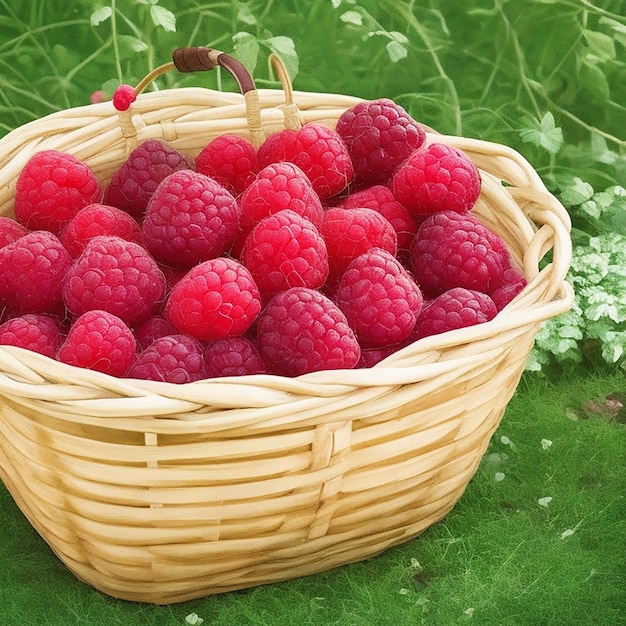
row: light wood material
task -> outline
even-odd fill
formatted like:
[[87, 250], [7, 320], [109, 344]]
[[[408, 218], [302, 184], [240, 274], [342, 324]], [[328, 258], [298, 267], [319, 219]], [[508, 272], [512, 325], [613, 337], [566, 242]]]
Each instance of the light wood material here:
[[[477, 140], [428, 133], [428, 141], [442, 141], [465, 150], [480, 169], [484, 186], [474, 213], [502, 236], [529, 280], [529, 286], [490, 323], [419, 340], [371, 369], [317, 372], [293, 379], [264, 375], [209, 380], [183, 385], [121, 379], [68, 366], [16, 347], [0, 347], [0, 476], [31, 523], [76, 576], [111, 596], [135, 601], [171, 603], [309, 574], [367, 558], [414, 537], [449, 513], [472, 477], [518, 383], [535, 336], [542, 323], [572, 306], [572, 290], [565, 280], [571, 257], [568, 215], [527, 162], [511, 148]], [[30, 156], [48, 147], [69, 152], [89, 164], [104, 185], [134, 147], [147, 138], [161, 138], [194, 157], [213, 137], [232, 131], [249, 137], [250, 105], [262, 124], [252, 132], [267, 135], [288, 125], [317, 121], [332, 127], [342, 112], [360, 100], [349, 96], [291, 91], [260, 89], [241, 96], [196, 87], [141, 93], [126, 114], [118, 113], [109, 102], [61, 111], [23, 126], [0, 140], [0, 214], [12, 216], [16, 177]], [[550, 249], [553, 257], [540, 271], [540, 261]]]

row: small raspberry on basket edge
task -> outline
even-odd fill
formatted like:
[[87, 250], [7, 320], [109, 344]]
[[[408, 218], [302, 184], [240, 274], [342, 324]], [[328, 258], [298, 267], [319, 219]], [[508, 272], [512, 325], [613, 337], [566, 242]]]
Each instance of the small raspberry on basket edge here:
[[93, 309], [104, 310], [119, 317], [127, 324], [132, 327], [143, 322], [150, 317], [165, 295], [165, 277], [154, 260], [141, 245], [114, 236], [99, 236], [89, 241], [81, 255], [74, 262], [68, 271], [63, 289], [63, 298], [68, 311], [76, 316]]
[[174, 286], [165, 304], [165, 318], [181, 333], [188, 334], [202, 341], [207, 341], [245, 333], [257, 318], [261, 308], [260, 292], [248, 269], [234, 259], [219, 257], [196, 265]]
[[361, 185], [386, 184], [394, 172], [410, 154], [424, 143], [426, 135], [424, 129], [399, 105], [390, 99], [383, 98], [359, 103], [342, 113], [337, 122], [336, 131], [343, 140], [347, 147], [354, 165], [356, 184]]
[[136, 359], [126, 372], [125, 377], [181, 384], [192, 382], [206, 378], [202, 344], [194, 338], [185, 334], [176, 333], [158, 338], [137, 355]]
[[408, 338], [414, 328], [423, 303], [423, 297], [417, 284], [396, 258], [389, 253], [378, 248], [373, 248], [352, 261], [342, 276], [335, 297], [335, 301], [344, 314], [355, 333], [362, 348], [381, 347], [396, 344]]
[[63, 307], [62, 290], [72, 259], [56, 235], [44, 230], [30, 232], [0, 249], [0, 309], [4, 305], [16, 314], [29, 313], [38, 313], [61, 314]]
[[103, 202], [116, 207], [129, 213], [135, 217], [143, 217], [148, 201], [161, 181], [173, 172], [183, 169], [195, 170], [195, 162], [193, 158], [181, 152], [159, 139], [147, 139], [134, 148], [121, 166], [116, 170], [105, 190]]
[[465, 153], [454, 147], [439, 143], [432, 143], [414, 151], [396, 171], [390, 181], [390, 187], [396, 199], [410, 211], [419, 215], [424, 214], [429, 215], [439, 211], [448, 210], [465, 213], [471, 210], [479, 197], [481, 186], [481, 179], [477, 168]]
[[98, 181], [88, 165], [72, 155], [56, 150], [44, 150], [33, 155], [28, 161], [17, 178], [14, 205], [16, 220], [30, 230], [48, 230], [57, 236], [65, 224], [72, 219], [77, 212], [85, 206], [99, 200], [101, 193]]
[[238, 336], [219, 339], [209, 343], [205, 348], [204, 355], [207, 378], [217, 377], [238, 376], [267, 373], [267, 368], [261, 356], [255, 343], [250, 339], [244, 336]]
[[141, 229], [145, 245], [157, 261], [174, 268], [188, 269], [200, 262], [222, 255], [232, 246], [238, 231], [240, 209], [233, 195], [215, 180], [203, 174], [189, 170], [179, 170], [169, 175], [161, 182], [148, 202]]
[[94, 309], [80, 315], [73, 323], [65, 340], [59, 349], [57, 355], [59, 361], [72, 365], [105, 373], [113, 376], [122, 377], [135, 358], [136, 354], [136, 342], [131, 330], [119, 317], [106, 311]]
[[9, 345], [21, 347], [54, 359], [62, 341], [62, 328], [59, 318], [45, 314], [26, 314], [11, 319], [0, 325], [0, 345]]
[[328, 369], [353, 369], [359, 361], [361, 350], [355, 335], [342, 311], [328, 298], [318, 291], [303, 287], [295, 287], [275, 295], [263, 309], [257, 323], [257, 342], [261, 356], [270, 369], [270, 373], [292, 377], [311, 372]]

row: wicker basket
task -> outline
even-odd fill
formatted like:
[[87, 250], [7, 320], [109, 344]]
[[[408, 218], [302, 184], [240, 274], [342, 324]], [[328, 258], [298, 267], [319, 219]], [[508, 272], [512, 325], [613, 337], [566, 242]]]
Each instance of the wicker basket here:
[[[109, 595], [123, 599], [163, 604], [303, 576], [370, 557], [418, 535], [450, 511], [470, 481], [517, 385], [540, 324], [571, 307], [573, 293], [565, 278], [571, 258], [568, 215], [529, 164], [511, 148], [476, 140], [436, 134], [436, 140], [464, 149], [480, 169], [484, 185], [474, 214], [503, 237], [530, 284], [491, 322], [419, 340], [370, 369], [315, 372], [294, 379], [264, 375], [209, 380], [182, 385], [121, 379], [65, 365], [20, 348], [0, 347], [0, 477], [29, 521], [76, 576]], [[188, 87], [140, 94], [127, 112], [117, 112], [110, 102], [69, 109], [26, 124], [0, 140], [0, 214], [11, 216], [16, 177], [34, 152], [52, 148], [71, 153], [89, 164], [104, 183], [140, 140], [158, 137], [196, 156], [211, 138], [227, 132], [241, 133], [259, 143], [267, 133], [313, 120], [333, 126], [343, 111], [360, 100], [344, 95], [294, 92], [282, 73], [283, 89], [256, 89], [234, 68], [244, 95]], [[233, 70], [231, 56], [196, 48], [198, 63]], [[539, 263], [549, 250], [553, 257], [540, 272]], [[170, 63], [137, 87], [138, 93]]]

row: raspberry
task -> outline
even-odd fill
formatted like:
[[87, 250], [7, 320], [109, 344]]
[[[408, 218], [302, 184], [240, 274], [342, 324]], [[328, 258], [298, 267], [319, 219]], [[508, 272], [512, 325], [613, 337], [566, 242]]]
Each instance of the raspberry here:
[[494, 302], [498, 311], [502, 310], [509, 303], [526, 287], [527, 281], [522, 271], [515, 267], [511, 266], [504, 270], [501, 283], [498, 287], [489, 293], [490, 297]]
[[25, 315], [13, 318], [0, 325], [0, 345], [9, 345], [21, 347], [41, 354], [54, 359], [61, 344], [62, 340], [61, 326], [58, 318], [43, 314], [25, 314]]
[[413, 215], [402, 205], [397, 201], [389, 188], [383, 185], [373, 185], [373, 186], [354, 192], [346, 197], [339, 205], [344, 208], [367, 208], [377, 211], [390, 222], [397, 234], [398, 251], [408, 251], [411, 242], [417, 231], [417, 224]]
[[126, 373], [126, 377], [180, 384], [192, 382], [206, 378], [202, 345], [194, 338], [184, 334], [174, 334], [158, 338], [140, 353]]
[[303, 287], [318, 288], [323, 285], [328, 275], [328, 254], [324, 240], [313, 224], [293, 211], [286, 209], [264, 219], [249, 234], [241, 254], [241, 261], [247, 267], [263, 295], [272, 294], [294, 287]]
[[221, 255], [231, 247], [237, 234], [240, 210], [235, 199], [222, 185], [205, 175], [188, 170], [181, 170], [171, 174], [163, 180], [154, 193], [147, 206], [144, 220], [142, 224], [142, 234], [147, 247], [157, 261], [177, 268], [189, 268], [198, 263]]
[[448, 210], [465, 213], [471, 210], [479, 196], [481, 187], [480, 175], [476, 167], [465, 153], [455, 147], [438, 143], [434, 143], [412, 153], [394, 174], [390, 182], [390, 186], [396, 199], [408, 209], [417, 214], [431, 214], [439, 211]]
[[196, 170], [214, 179], [223, 186], [227, 188], [229, 192], [236, 196], [240, 194], [254, 181], [259, 168], [256, 155], [256, 150], [251, 142], [244, 137], [232, 134], [226, 134], [217, 137], [206, 145], [196, 158]]
[[127, 212], [136, 217], [140, 217], [144, 214], [148, 201], [161, 181], [174, 172], [183, 169], [195, 170], [194, 159], [182, 153], [158, 139], [150, 139], [143, 142], [133, 149], [126, 160], [114, 174], [105, 191], [103, 202]]
[[58, 235], [65, 224], [83, 207], [98, 200], [101, 194], [98, 182], [93, 172], [85, 163], [73, 156], [56, 150], [44, 150], [31, 157], [18, 176], [14, 204], [16, 220], [30, 230], [47, 230]]
[[243, 335], [216, 340], [212, 342], [205, 348], [204, 357], [207, 377], [217, 377], [249, 375], [266, 373], [267, 369], [254, 342]]
[[57, 353], [57, 360], [72, 365], [97, 371], [118, 377], [123, 376], [128, 368], [134, 361], [136, 354], [136, 343], [131, 330], [120, 318], [104, 310], [91, 310], [78, 317], [73, 323], [65, 340]]
[[390, 99], [383, 98], [377, 100], [359, 103], [343, 113], [337, 120], [336, 131], [346, 144], [354, 165], [356, 183], [360, 185], [386, 184], [394, 172], [411, 153], [422, 145], [426, 136], [424, 130], [405, 110]]
[[367, 368], [372, 367], [384, 359], [409, 344], [407, 340], [399, 343], [376, 348], [362, 348], [361, 355], [357, 368]]
[[336, 303], [345, 315], [351, 327], [355, 332], [361, 347], [381, 347], [395, 344], [407, 338], [413, 330], [423, 303], [422, 293], [416, 283], [396, 258], [389, 253], [378, 248], [373, 248], [352, 261], [341, 278], [335, 299]]
[[409, 249], [411, 266], [417, 282], [425, 293], [434, 296], [454, 287], [463, 287], [487, 293], [501, 282], [504, 268], [508, 266], [509, 260], [503, 256], [503, 242], [472, 214], [460, 214], [453, 211], [444, 211], [432, 215], [423, 222]]
[[167, 335], [177, 334], [177, 330], [164, 318], [160, 315], [156, 315], [149, 318], [133, 331], [137, 342], [141, 349], [147, 348], [154, 340]]
[[67, 309], [73, 314], [77, 316], [94, 309], [104, 310], [119, 317], [127, 324], [132, 327], [145, 321], [165, 295], [165, 278], [154, 260], [141, 245], [113, 236], [97, 236], [89, 242], [80, 256], [69, 269], [63, 289], [63, 296]]
[[329, 282], [339, 278], [350, 262], [373, 247], [381, 248], [395, 256], [397, 249], [397, 235], [391, 224], [384, 217], [374, 210], [365, 208], [346, 209], [335, 207], [326, 211], [320, 231], [326, 243], [329, 257]]
[[479, 291], [457, 287], [446, 291], [435, 298], [426, 305], [418, 319], [416, 327], [416, 338], [420, 338], [441, 333], [450, 330], [462, 328], [486, 322], [494, 318], [497, 313], [496, 306], [489, 296]]
[[137, 96], [135, 90], [132, 86], [125, 84], [121, 84], [115, 91], [112, 99], [114, 107], [119, 111], [125, 111], [129, 109], [131, 105], [136, 99]]
[[192, 336], [202, 341], [217, 339], [242, 334], [247, 331], [258, 315], [261, 307], [259, 290], [248, 269], [233, 259], [220, 257], [195, 265], [173, 288], [165, 305], [165, 316], [178, 331]]
[[0, 249], [0, 305], [3, 301], [15, 314], [30, 313], [60, 313], [63, 307], [62, 290], [66, 274], [72, 262], [68, 253], [55, 235], [47, 231], [32, 231], [12, 243]]
[[360, 357], [360, 348], [358, 342], [343, 313], [331, 300], [318, 291], [303, 287], [295, 287], [277, 294], [267, 304], [259, 317], [257, 325], [257, 340], [261, 356], [272, 372], [280, 375], [296, 376], [310, 372], [328, 369], [346, 369], [356, 367]]
[[271, 134], [258, 149], [257, 156], [261, 168], [275, 162], [288, 161], [294, 163], [306, 174], [320, 199], [324, 201], [346, 189], [354, 177], [354, 169], [346, 145], [338, 134], [328, 127], [316, 122], [308, 122], [298, 131], [287, 129]]
[[126, 240], [142, 244], [141, 230], [138, 223], [128, 214], [114, 207], [98, 203], [93, 203], [81, 209], [65, 227], [60, 234], [60, 240], [73, 258], [77, 258], [83, 251], [87, 242], [99, 235], [114, 235]]
[[9, 217], [4, 216], [0, 216], [0, 248], [12, 243], [29, 232], [25, 227]]

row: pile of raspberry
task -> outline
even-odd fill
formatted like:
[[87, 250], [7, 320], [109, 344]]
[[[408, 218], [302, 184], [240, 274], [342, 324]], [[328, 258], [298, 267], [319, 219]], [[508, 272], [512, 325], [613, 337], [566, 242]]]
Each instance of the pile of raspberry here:
[[479, 221], [472, 211], [481, 193], [481, 175], [466, 153], [439, 141], [391, 99], [359, 102], [340, 117], [335, 128], [315, 122], [271, 134], [257, 149], [243, 136], [227, 134], [212, 140], [194, 158], [158, 139], [145, 140], [132, 151], [110, 180], [102, 184], [86, 163], [67, 153], [47, 149], [33, 155], [16, 181], [14, 218], [0, 216], [0, 344], [19, 346], [65, 363], [117, 376], [181, 384], [212, 377], [271, 374], [291, 377], [320, 370], [370, 367], [397, 350], [423, 338], [492, 320], [527, 284], [522, 272], [515, 266], [503, 240]]

